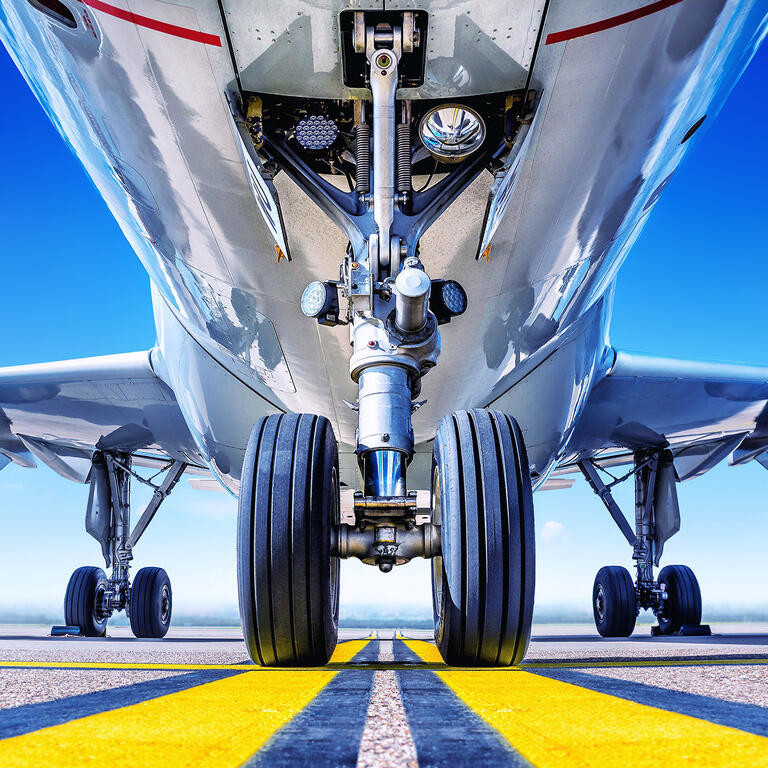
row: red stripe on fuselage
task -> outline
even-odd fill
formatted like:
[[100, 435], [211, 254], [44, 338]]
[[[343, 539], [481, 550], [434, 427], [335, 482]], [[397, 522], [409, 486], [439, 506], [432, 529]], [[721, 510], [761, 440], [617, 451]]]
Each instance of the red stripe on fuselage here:
[[221, 40], [218, 36], [201, 32], [171, 24], [130, 12], [98, 0], [81, 0], [85, 5], [131, 23], [167, 34], [197, 42], [214, 46], [221, 47]]
[[550, 34], [546, 37], [545, 44], [549, 45], [588, 35], [622, 25], [665, 9], [679, 3], [684, 0], [661, 0], [636, 10], [627, 12], [620, 15], [582, 26]]

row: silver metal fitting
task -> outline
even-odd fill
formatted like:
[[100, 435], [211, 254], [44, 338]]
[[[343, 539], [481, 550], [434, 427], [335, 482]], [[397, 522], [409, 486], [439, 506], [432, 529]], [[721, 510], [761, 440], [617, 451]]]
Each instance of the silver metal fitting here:
[[400, 565], [415, 557], [430, 558], [441, 555], [440, 526], [428, 523], [408, 529], [400, 526], [387, 525], [371, 527], [362, 530], [350, 525], [342, 524], [337, 527], [335, 544], [333, 554], [343, 559], [357, 558], [367, 564], [378, 565], [381, 557], [392, 558], [392, 565]]
[[398, 329], [405, 333], [415, 333], [423, 329], [427, 322], [431, 281], [422, 269], [406, 266], [398, 275], [395, 281], [396, 306], [395, 323]]

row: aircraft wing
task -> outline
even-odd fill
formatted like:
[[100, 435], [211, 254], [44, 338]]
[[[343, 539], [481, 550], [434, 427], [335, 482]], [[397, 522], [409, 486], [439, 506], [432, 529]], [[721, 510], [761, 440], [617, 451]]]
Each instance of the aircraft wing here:
[[680, 481], [703, 474], [732, 453], [731, 464], [740, 464], [754, 459], [765, 460], [768, 455], [768, 367], [694, 362], [643, 356], [613, 350], [613, 362], [592, 386], [569, 443], [568, 465], [586, 458], [596, 458], [603, 467], [628, 462], [635, 450], [657, 447], [671, 449], [675, 457], [675, 467]]
[[145, 351], [74, 360], [0, 368], [0, 468], [11, 462], [32, 468], [39, 460], [69, 479], [84, 483], [90, 467], [91, 455], [96, 448], [132, 453], [136, 464], [156, 467], [169, 458], [195, 466], [203, 464], [171, 389], [159, 378], [153, 367], [153, 352]]

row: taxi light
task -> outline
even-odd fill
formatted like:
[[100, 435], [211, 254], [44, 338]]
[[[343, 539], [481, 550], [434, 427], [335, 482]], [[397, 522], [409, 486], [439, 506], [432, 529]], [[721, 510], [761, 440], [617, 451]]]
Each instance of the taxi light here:
[[449, 322], [452, 318], [462, 314], [467, 310], [468, 300], [466, 292], [458, 282], [453, 280], [433, 280], [430, 296], [430, 309], [436, 317], [439, 325]]
[[307, 317], [316, 318], [319, 324], [331, 326], [340, 324], [338, 294], [336, 283], [313, 281], [305, 288], [300, 301], [302, 313]]

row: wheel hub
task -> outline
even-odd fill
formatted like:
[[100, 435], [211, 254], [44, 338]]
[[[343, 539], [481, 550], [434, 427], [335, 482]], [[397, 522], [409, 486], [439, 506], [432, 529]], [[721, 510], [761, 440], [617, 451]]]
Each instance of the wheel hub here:
[[168, 623], [170, 617], [171, 601], [169, 586], [164, 585], [161, 594], [161, 609], [160, 614], [162, 623], [164, 624]]
[[601, 584], [598, 588], [597, 593], [595, 597], [595, 607], [598, 617], [602, 622], [605, 618], [605, 603], [606, 603], [604, 591]]

